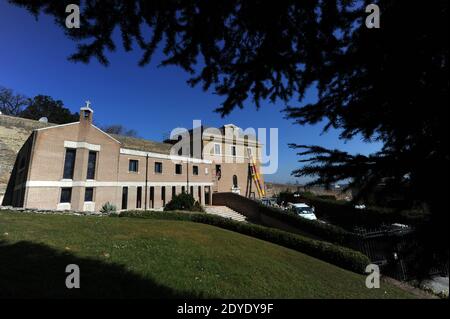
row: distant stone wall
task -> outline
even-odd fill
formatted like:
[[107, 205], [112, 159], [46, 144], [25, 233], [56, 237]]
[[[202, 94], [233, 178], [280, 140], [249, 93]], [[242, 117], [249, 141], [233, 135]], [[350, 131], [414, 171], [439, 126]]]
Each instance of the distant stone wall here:
[[302, 192], [304, 191], [304, 187], [302, 185], [288, 184], [266, 182], [266, 196], [269, 197], [273, 197], [277, 195], [281, 192], [287, 192], [285, 191], [294, 192]]
[[277, 196], [279, 193], [288, 191], [291, 192], [303, 192], [307, 191], [312, 193], [316, 195], [331, 195], [336, 197], [336, 199], [343, 200], [351, 200], [352, 196], [350, 191], [344, 192], [340, 189], [332, 189], [328, 190], [322, 187], [316, 186], [309, 187], [302, 185], [288, 184], [274, 183], [266, 182], [266, 197], [272, 197]]
[[32, 120], [3, 115], [0, 115], [0, 205], [1, 205], [6, 188], [8, 182], [14, 165], [17, 154], [34, 129], [50, 126], [55, 124], [43, 123]]

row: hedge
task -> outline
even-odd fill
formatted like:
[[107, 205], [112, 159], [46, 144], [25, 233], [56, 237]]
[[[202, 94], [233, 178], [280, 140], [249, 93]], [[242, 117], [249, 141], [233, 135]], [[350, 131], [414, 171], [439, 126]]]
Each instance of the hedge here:
[[348, 229], [352, 229], [358, 226], [369, 228], [377, 228], [383, 225], [398, 223], [409, 225], [417, 225], [425, 222], [428, 216], [423, 212], [411, 210], [397, 210], [389, 208], [375, 207], [368, 207], [364, 209], [356, 209], [353, 204], [345, 201], [330, 200], [318, 198], [313, 196], [304, 196], [304, 201], [315, 208], [315, 213], [318, 218], [324, 219]]
[[120, 217], [143, 218], [154, 219], [177, 220], [188, 221], [206, 224], [233, 231], [260, 239], [289, 248], [322, 260], [351, 271], [363, 274], [367, 265], [370, 264], [369, 258], [365, 255], [359, 252], [327, 242], [311, 239], [295, 234], [276, 229], [248, 223], [243, 223], [213, 215], [198, 213], [176, 212], [137, 212], [129, 211], [120, 213]]
[[[297, 229], [302, 232], [309, 234], [320, 239], [347, 246], [351, 246], [358, 238], [352, 233], [338, 226], [325, 223], [318, 221], [309, 220], [299, 216], [293, 212], [286, 210], [282, 210], [278, 208], [266, 206], [260, 202], [249, 199], [233, 193], [223, 193], [219, 195], [215, 194], [213, 196], [221, 196], [221, 200], [227, 202], [225, 205], [247, 217], [249, 211], [257, 211], [258, 214], [267, 216], [277, 220]], [[263, 224], [266, 226], [272, 227], [269, 222], [265, 222], [261, 220], [261, 215], [257, 218], [251, 218], [252, 222]]]
[[318, 237], [324, 240], [343, 245], [348, 245], [352, 243], [356, 240], [356, 236], [352, 233], [338, 226], [329, 224], [314, 220], [309, 220], [299, 216], [293, 212], [263, 205], [263, 204], [258, 203], [260, 213], [271, 217], [288, 224], [302, 231]]

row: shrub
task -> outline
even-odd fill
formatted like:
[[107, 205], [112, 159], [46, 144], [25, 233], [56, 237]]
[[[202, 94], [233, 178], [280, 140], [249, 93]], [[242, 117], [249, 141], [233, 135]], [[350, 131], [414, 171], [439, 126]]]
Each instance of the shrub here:
[[325, 261], [348, 270], [363, 274], [366, 267], [370, 262], [369, 258], [365, 255], [359, 252], [327, 242], [310, 239], [299, 235], [275, 229], [253, 224], [238, 222], [213, 215], [205, 214], [187, 213], [173, 212], [169, 213], [149, 212], [124, 212], [121, 217], [164, 219], [169, 220], [180, 220], [189, 221], [211, 225], [233, 231], [260, 239], [295, 250]]
[[100, 212], [104, 214], [116, 214], [117, 212], [117, 207], [113, 204], [109, 202], [108, 202], [104, 204], [101, 209]]
[[[317, 195], [317, 198], [326, 200], [330, 200], [334, 201], [337, 200], [336, 196], [332, 195]], [[304, 194], [306, 195], [303, 196], [311, 196], [309, 197], [313, 196], [313, 194], [309, 195]]]
[[304, 192], [292, 192], [288, 190], [287, 191], [281, 192], [278, 194], [277, 199], [277, 205], [281, 205], [283, 202], [285, 206], [288, 202], [290, 202], [294, 203], [303, 202], [304, 197], [311, 196], [314, 194], [308, 191]]
[[293, 202], [294, 200], [294, 193], [287, 191], [283, 191], [285, 192], [280, 192], [277, 197], [277, 204], [280, 205], [284, 204], [285, 205], [289, 202]]
[[352, 229], [359, 226], [367, 228], [376, 228], [387, 224], [400, 223], [410, 225], [416, 225], [425, 221], [427, 217], [423, 212], [411, 210], [398, 210], [389, 208], [377, 207], [368, 207], [364, 209], [356, 209], [353, 204], [346, 201], [342, 201], [322, 199], [311, 195], [304, 200], [310, 205], [315, 207], [315, 213], [318, 218], [324, 219], [348, 229]]
[[197, 201], [195, 201], [193, 209], [193, 211], [198, 212], [205, 212], [205, 211], [202, 205]]
[[423, 223], [428, 217], [425, 213], [417, 210], [396, 209], [383, 207], [376, 207], [372, 206], [364, 209], [356, 209], [353, 203], [347, 201], [337, 200], [333, 195], [315, 195], [309, 192], [305, 192], [299, 193], [300, 197], [294, 197], [294, 193], [286, 192], [280, 193], [279, 202], [303, 202], [315, 208], [315, 213], [317, 217], [352, 231], [355, 227], [372, 228], [377, 228], [387, 224], [400, 223], [410, 225], [415, 225]]
[[303, 218], [288, 210], [284, 211], [277, 208], [264, 206], [266, 205], [259, 204], [259, 212], [263, 214], [278, 220], [296, 228], [301, 231], [331, 242], [348, 245], [355, 241], [355, 235], [338, 226], [337, 226]]
[[197, 202], [191, 194], [184, 193], [180, 193], [180, 194], [174, 196], [170, 202], [165, 205], [164, 211], [171, 211], [180, 210], [189, 211], [204, 212], [203, 208], [200, 203]]
[[215, 194], [215, 200], [246, 216], [250, 220], [258, 224], [263, 224], [266, 226], [284, 229], [283, 226], [263, 218], [266, 216], [298, 230], [303, 233], [306, 233], [312, 236], [335, 243], [342, 244], [348, 246], [353, 246], [352, 244], [355, 240], [355, 235], [338, 226], [305, 219], [290, 211], [268, 206], [256, 201], [231, 193], [223, 193], [219, 194]]

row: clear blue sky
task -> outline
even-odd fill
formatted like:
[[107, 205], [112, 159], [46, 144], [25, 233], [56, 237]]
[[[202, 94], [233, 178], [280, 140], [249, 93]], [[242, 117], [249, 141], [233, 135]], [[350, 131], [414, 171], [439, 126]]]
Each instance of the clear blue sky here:
[[[221, 98], [209, 92], [203, 92], [199, 87], [191, 88], [186, 84], [187, 74], [175, 67], [157, 68], [159, 56], [155, 56], [151, 64], [143, 68], [137, 65], [141, 52], [124, 53], [119, 42], [117, 51], [109, 55], [110, 67], [101, 66], [95, 59], [89, 65], [69, 62], [66, 58], [75, 51], [75, 44], [64, 36], [63, 30], [56, 26], [49, 17], [43, 16], [37, 21], [26, 11], [11, 5], [4, 0], [0, 0], [0, 42], [2, 46], [0, 53], [0, 85], [4, 86], [31, 97], [38, 94], [49, 95], [64, 102], [72, 111], [77, 111], [89, 99], [95, 112], [94, 117], [97, 124], [104, 125], [117, 123], [136, 130], [141, 137], [160, 141], [164, 133], [168, 133], [175, 127], [191, 128], [193, 120], [199, 119], [206, 125], [219, 127], [224, 124], [233, 123], [243, 128], [254, 127], [279, 128], [279, 170], [275, 175], [266, 176], [266, 180], [280, 182], [293, 182], [297, 180], [290, 175], [292, 170], [299, 167], [298, 158], [294, 150], [288, 148], [287, 143], [311, 144], [340, 149], [353, 153], [368, 154], [379, 149], [381, 145], [376, 143], [368, 144], [358, 139], [346, 142], [338, 140], [339, 132], [333, 131], [321, 134], [323, 125], [309, 126], [292, 125], [292, 121], [286, 120], [281, 112], [283, 104], [262, 103], [262, 107], [258, 112], [253, 104], [248, 104], [244, 110], [238, 109], [224, 119], [212, 111], [222, 102]], [[315, 98], [312, 90], [306, 99]], [[295, 101], [291, 105], [299, 105]]]

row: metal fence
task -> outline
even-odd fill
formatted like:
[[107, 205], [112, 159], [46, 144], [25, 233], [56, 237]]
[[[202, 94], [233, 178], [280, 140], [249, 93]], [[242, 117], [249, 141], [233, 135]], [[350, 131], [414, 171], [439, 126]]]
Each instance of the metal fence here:
[[[417, 241], [415, 234], [414, 229], [410, 227], [398, 227], [392, 226], [384, 226], [377, 229], [372, 229], [356, 228], [354, 231], [358, 239], [353, 248], [367, 255], [373, 263], [378, 265], [382, 274], [403, 281], [411, 279], [416, 275], [414, 269], [415, 263], [414, 252], [414, 248]], [[435, 274], [448, 275], [448, 262], [442, 265], [437, 265], [432, 269], [431, 274]]]

